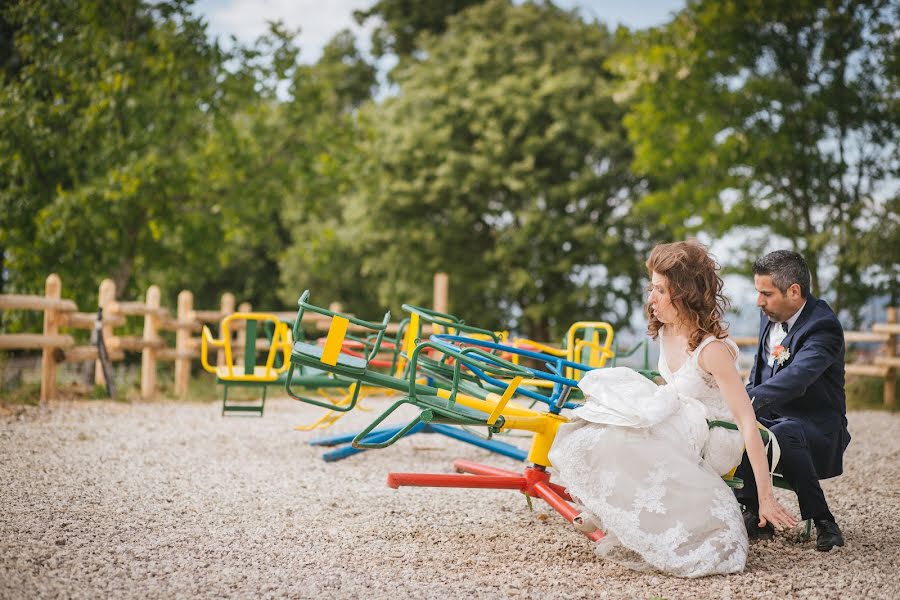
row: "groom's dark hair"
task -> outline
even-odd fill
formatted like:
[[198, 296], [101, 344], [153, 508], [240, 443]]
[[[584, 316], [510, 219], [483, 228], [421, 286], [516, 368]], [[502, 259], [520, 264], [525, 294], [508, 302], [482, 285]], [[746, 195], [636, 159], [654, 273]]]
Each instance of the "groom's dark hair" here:
[[776, 287], [784, 294], [791, 285], [795, 283], [799, 285], [802, 298], [807, 298], [810, 292], [810, 274], [808, 266], [801, 254], [788, 250], [777, 250], [757, 259], [753, 265], [753, 275], [769, 276]]

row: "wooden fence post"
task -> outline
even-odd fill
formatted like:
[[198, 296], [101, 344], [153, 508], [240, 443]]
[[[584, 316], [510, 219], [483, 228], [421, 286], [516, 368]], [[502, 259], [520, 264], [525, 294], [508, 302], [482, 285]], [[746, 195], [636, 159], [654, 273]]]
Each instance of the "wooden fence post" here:
[[[42, 365], [40, 399], [43, 402], [54, 399], [56, 395], [56, 361], [53, 347], [44, 346], [42, 350]], [[59, 328], [59, 312], [55, 309], [46, 308], [44, 313], [43, 336], [54, 336], [58, 334]], [[49, 299], [61, 300], [61, 281], [58, 275], [54, 273], [48, 276], [45, 283], [45, 297]]]
[[153, 399], [156, 394], [156, 348], [148, 344], [159, 341], [157, 328], [158, 324], [158, 310], [160, 306], [160, 290], [158, 286], [153, 285], [147, 290], [145, 305], [148, 310], [144, 316], [144, 323], [143, 340], [145, 344], [142, 350], [141, 377], [141, 399]]
[[[98, 297], [98, 307], [103, 308], [104, 323], [102, 329], [103, 338], [109, 351], [111, 340], [113, 336], [113, 327], [109, 324], [111, 315], [108, 307], [115, 301], [116, 291], [116, 286], [114, 281], [110, 279], [105, 279], [100, 283]], [[99, 359], [95, 362], [94, 377], [94, 384], [101, 386], [105, 386], [106, 382], [102, 366]]]
[[449, 313], [449, 301], [448, 290], [449, 288], [448, 273], [439, 272], [434, 274], [433, 283], [433, 309], [438, 312], [443, 313]]
[[[896, 379], [897, 369], [889, 364], [885, 374], [884, 385], [884, 394], [883, 398], [885, 407], [893, 407], [895, 403], [896, 391]], [[885, 347], [885, 355], [888, 362], [895, 357], [896, 351], [897, 333], [889, 333], [888, 340]], [[890, 306], [887, 310], [887, 325], [897, 325], [898, 309]]]
[[[235, 312], [235, 298], [233, 294], [227, 292], [222, 295], [220, 305], [221, 319]], [[225, 355], [224, 350], [219, 350], [217, 354], [217, 366], [225, 366]], [[221, 330], [219, 333], [220, 339], [224, 335]]]
[[191, 330], [183, 325], [190, 320], [190, 314], [193, 310], [193, 293], [187, 290], [183, 290], [178, 294], [177, 305], [177, 321], [179, 326], [176, 330], [176, 355], [174, 376], [175, 382], [175, 395], [182, 397], [186, 396], [188, 392], [191, 366], [191, 359], [187, 357], [190, 351]]

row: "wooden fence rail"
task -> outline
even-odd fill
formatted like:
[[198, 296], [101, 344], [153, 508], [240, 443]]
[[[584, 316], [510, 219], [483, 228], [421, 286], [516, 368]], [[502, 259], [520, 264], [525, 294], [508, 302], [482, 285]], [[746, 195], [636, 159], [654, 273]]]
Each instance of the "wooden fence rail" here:
[[[200, 357], [200, 338], [193, 335], [200, 332], [204, 324], [216, 324], [235, 311], [235, 297], [229, 293], [222, 294], [219, 310], [196, 310], [193, 306], [193, 294], [186, 289], [178, 294], [176, 317], [172, 317], [168, 309], [161, 306], [160, 291], [157, 286], [150, 286], [143, 302], [116, 301], [115, 283], [107, 279], [99, 287], [98, 305], [103, 309], [103, 333], [111, 361], [123, 360], [126, 352], [141, 352], [141, 398], [150, 399], [157, 395], [157, 362], [174, 361], [174, 390], [177, 396], [185, 396], [188, 391], [192, 362]], [[59, 329], [94, 329], [96, 314], [92, 312], [80, 312], [73, 301], [61, 298], [62, 284], [57, 274], [51, 274], [46, 280], [44, 297], [14, 294], [0, 295], [0, 310], [31, 310], [44, 312], [44, 329], [42, 334], [26, 333], [0, 335], [0, 350], [21, 349], [41, 349], [42, 353], [41, 402], [56, 397], [56, 365], [60, 362], [81, 362], [97, 360], [97, 348], [93, 345], [77, 346], [73, 337]], [[845, 331], [846, 344], [877, 343], [880, 351], [871, 363], [848, 363], [845, 370], [849, 375], [882, 378], [884, 382], [884, 405], [890, 407], [894, 405], [896, 392], [895, 383], [900, 361], [896, 349], [900, 326], [897, 322], [897, 308], [888, 308], [886, 323], [875, 324], [870, 331]], [[446, 313], [448, 286], [446, 274], [436, 273], [434, 280], [434, 307]], [[115, 329], [123, 327], [129, 318], [143, 318], [143, 336], [116, 335]], [[327, 329], [329, 318], [307, 313], [303, 321], [321, 329]], [[234, 346], [236, 353], [234, 360], [240, 361], [243, 347], [242, 331], [238, 329]], [[756, 337], [738, 337], [734, 339], [741, 347], [756, 347]], [[175, 332], [175, 348], [168, 347], [160, 331]], [[101, 385], [105, 383], [99, 364], [95, 370], [95, 382]], [[294, 318], [294, 312], [275, 312], [281, 318]], [[217, 363], [224, 364], [224, 352], [219, 351]], [[250, 311], [252, 307], [244, 302], [238, 310]], [[332, 304], [331, 310], [340, 310], [339, 305]], [[397, 324], [391, 324], [390, 331], [396, 331]]]
[[[176, 317], [172, 317], [168, 309], [161, 306], [160, 289], [150, 285], [143, 302], [117, 300], [114, 281], [107, 279], [99, 284], [98, 305], [103, 311], [102, 332], [111, 362], [124, 360], [125, 352], [141, 352], [141, 398], [150, 399], [157, 395], [157, 362], [174, 361], [174, 392], [180, 397], [188, 393], [192, 361], [200, 359], [200, 338], [193, 335], [201, 333], [204, 324], [216, 324], [235, 311], [236, 302], [233, 293], [222, 294], [219, 310], [194, 310], [193, 294], [186, 289], [178, 294]], [[56, 367], [59, 362], [85, 362], [99, 360], [96, 345], [76, 345], [75, 338], [67, 333], [61, 333], [59, 329], [79, 329], [92, 330], [95, 326], [96, 312], [79, 312], [74, 301], [62, 298], [62, 283], [57, 274], [51, 274], [46, 280], [44, 296], [10, 294], [0, 295], [0, 310], [21, 310], [42, 311], [44, 315], [43, 333], [0, 334], [0, 350], [42, 350], [40, 398], [42, 402], [57, 397]], [[124, 327], [130, 318], [143, 318], [143, 334], [139, 336], [117, 335], [115, 330]], [[308, 312], [304, 317], [304, 322], [318, 329], [327, 329], [330, 318]], [[446, 275], [438, 273], [435, 278], [435, 290], [440, 296], [439, 301], [445, 308], [447, 290]], [[238, 325], [235, 332], [234, 361], [242, 361], [244, 331]], [[175, 332], [175, 348], [168, 347], [160, 331]], [[95, 384], [105, 385], [103, 371], [98, 364], [94, 370]], [[294, 319], [296, 312], [278, 312], [279, 318]], [[253, 308], [247, 302], [238, 307], [241, 312], [248, 312]], [[217, 361], [221, 366], [225, 361], [224, 351], [218, 351]], [[330, 309], [340, 311], [339, 304], [331, 304]], [[264, 350], [268, 347], [264, 342], [257, 345]]]

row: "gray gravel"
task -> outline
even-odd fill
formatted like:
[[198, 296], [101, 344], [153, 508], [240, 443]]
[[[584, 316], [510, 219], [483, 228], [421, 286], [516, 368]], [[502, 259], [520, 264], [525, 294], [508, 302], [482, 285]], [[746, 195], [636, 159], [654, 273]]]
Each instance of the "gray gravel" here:
[[[782, 598], [900, 598], [900, 415], [862, 411], [849, 415], [853, 442], [848, 450], [845, 475], [824, 485], [848, 544], [825, 555], [786, 536], [753, 545], [745, 573], [694, 580], [631, 572], [595, 558], [588, 542], [539, 500], [531, 513], [523, 497], [515, 492], [418, 488], [390, 489], [384, 484], [388, 470], [449, 472], [452, 458], [461, 457], [517, 470], [513, 461], [437, 435], [417, 435], [385, 450], [369, 452], [337, 463], [325, 463], [307, 441], [316, 435], [291, 429], [319, 415], [319, 410], [284, 399], [269, 400], [264, 418], [220, 417], [220, 405], [188, 403], [124, 404], [98, 401], [58, 402], [42, 408], [2, 407], [0, 416], [0, 598], [256, 598], [538, 598]], [[355, 429], [375, 414], [355, 412], [327, 433]], [[793, 495], [782, 496], [797, 510]]]

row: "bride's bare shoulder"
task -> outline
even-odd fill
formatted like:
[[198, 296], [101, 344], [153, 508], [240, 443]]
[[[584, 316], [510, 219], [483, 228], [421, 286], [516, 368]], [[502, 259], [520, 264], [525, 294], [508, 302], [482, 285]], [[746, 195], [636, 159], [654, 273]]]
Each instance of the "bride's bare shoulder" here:
[[710, 340], [701, 349], [698, 358], [698, 362], [703, 371], [710, 372], [715, 369], [717, 365], [733, 365], [737, 357], [737, 346], [729, 337]]

